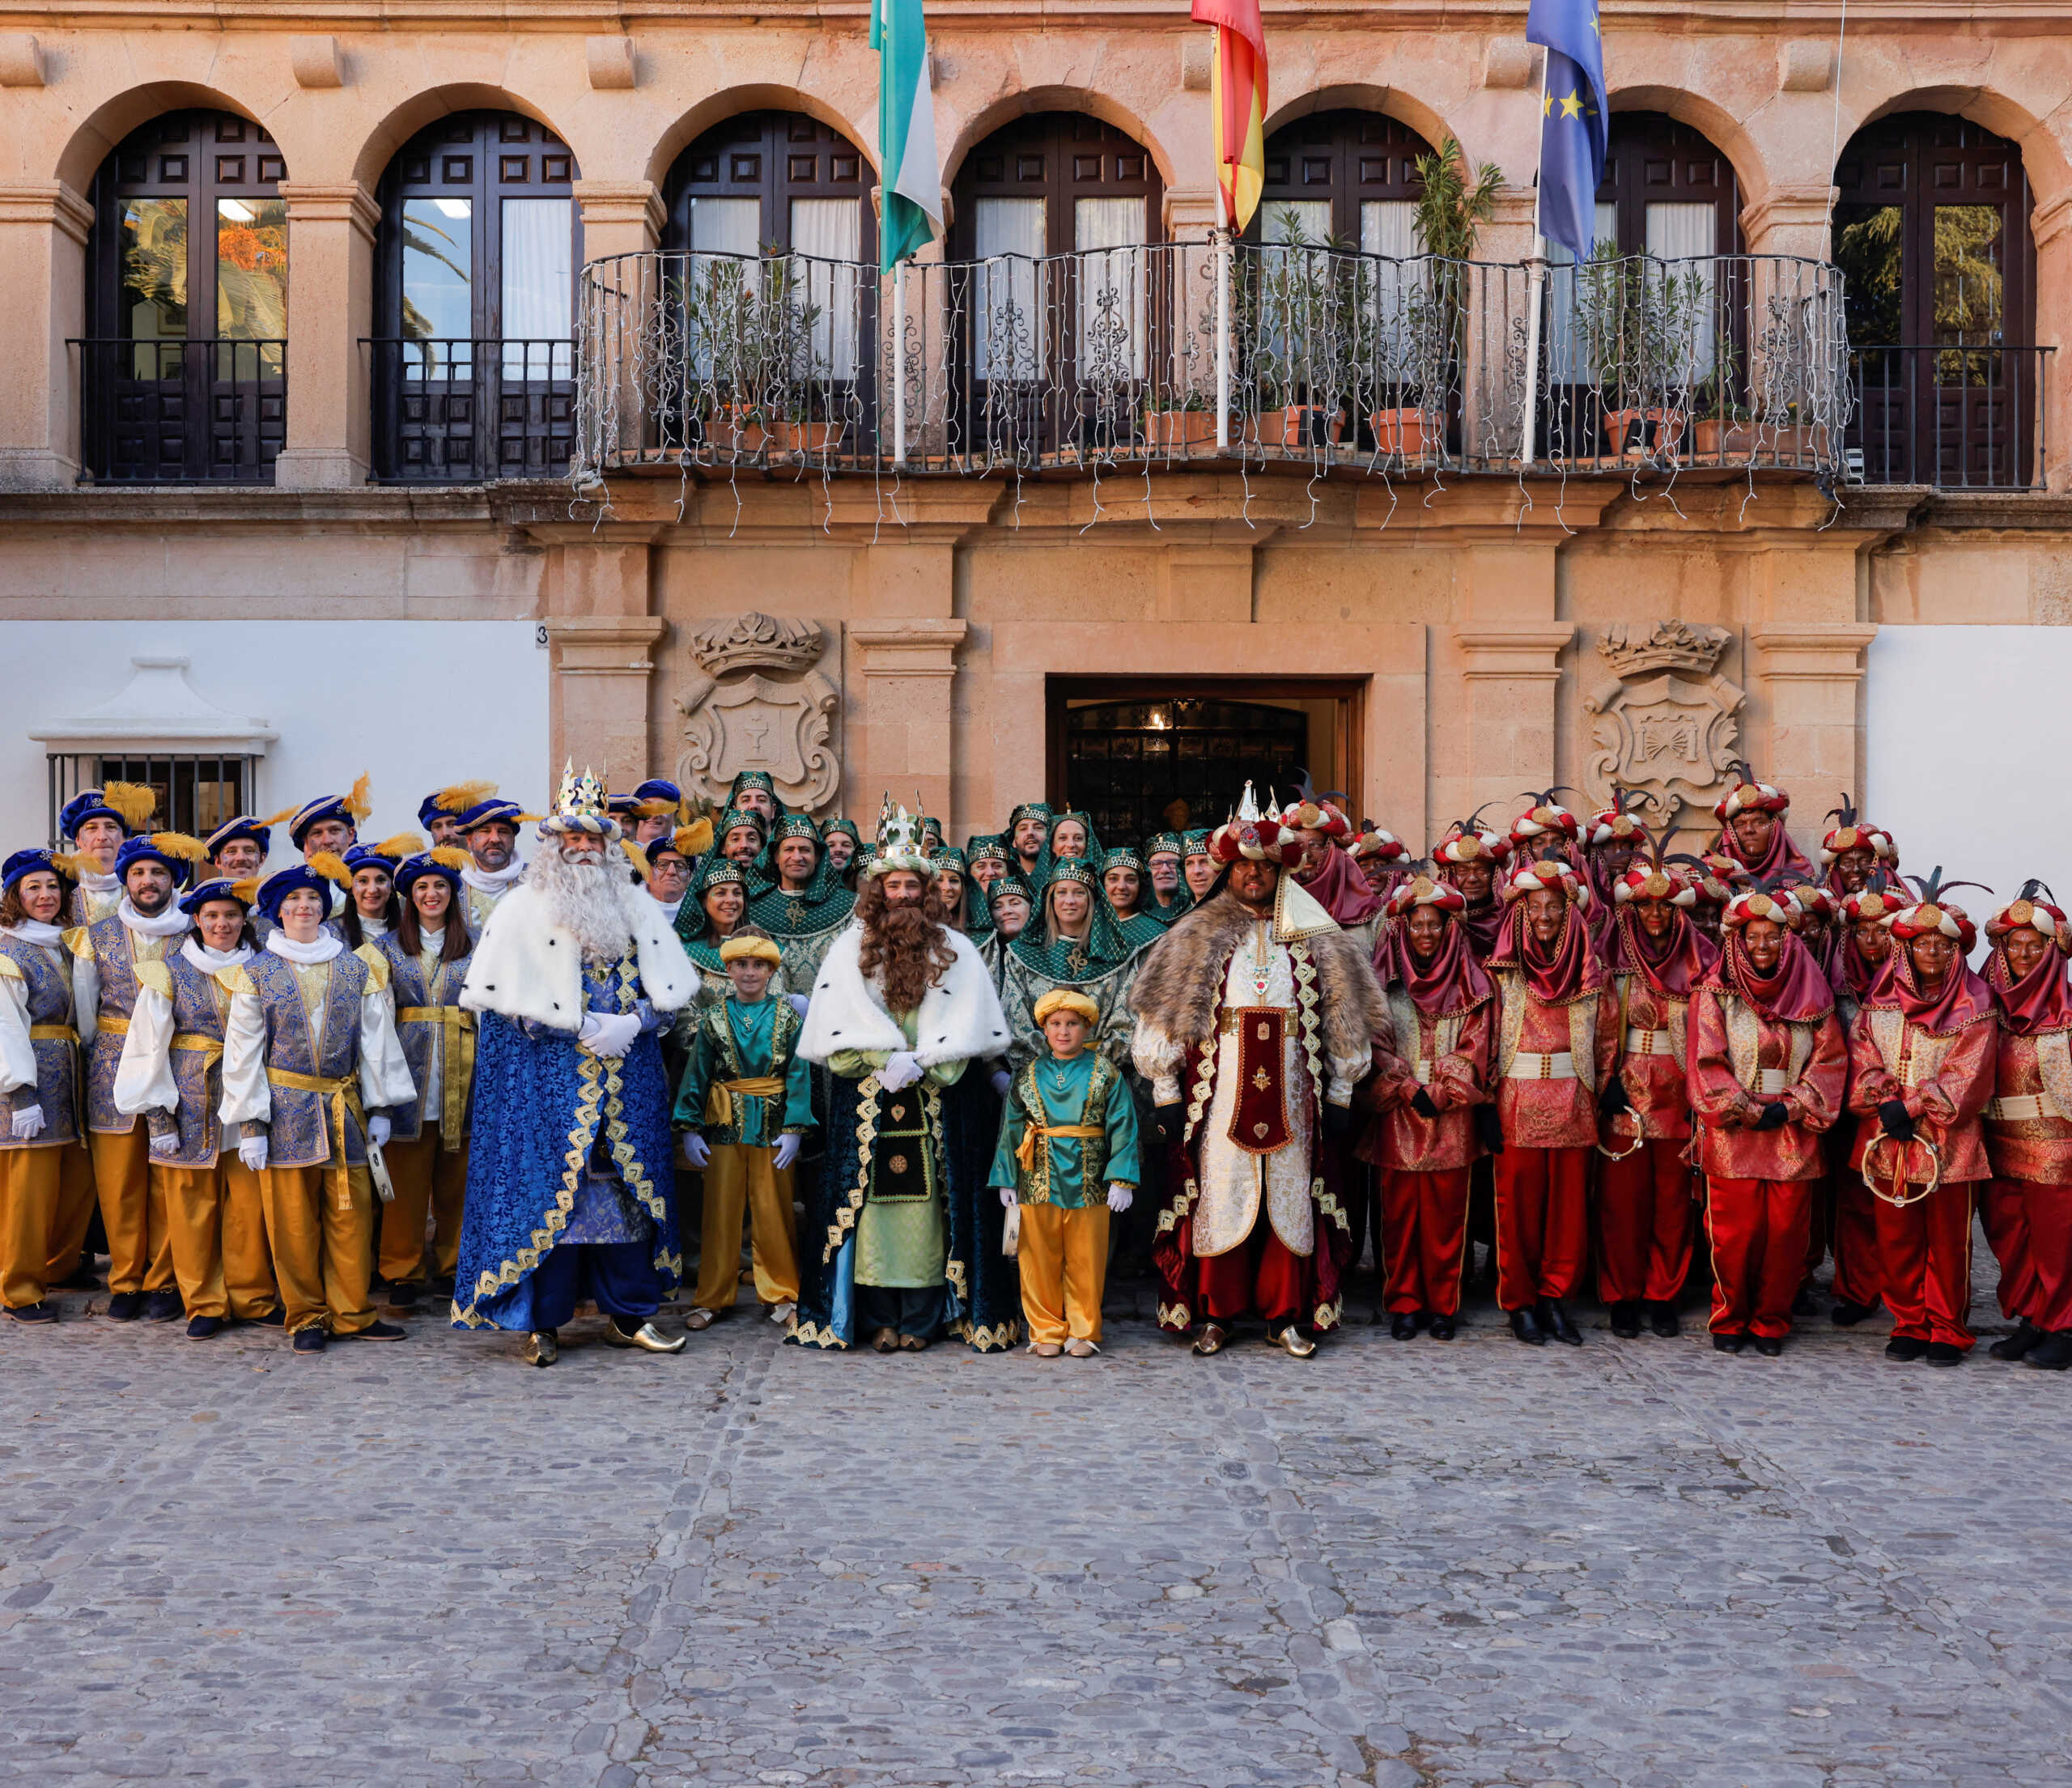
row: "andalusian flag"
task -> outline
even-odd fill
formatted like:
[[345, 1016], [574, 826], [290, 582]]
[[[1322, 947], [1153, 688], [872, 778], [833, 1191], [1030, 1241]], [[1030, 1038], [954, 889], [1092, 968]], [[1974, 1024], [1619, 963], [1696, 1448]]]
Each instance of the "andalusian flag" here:
[[1259, 0], [1192, 0], [1191, 19], [1216, 27], [1211, 88], [1215, 155], [1223, 216], [1233, 230], [1243, 231], [1256, 210], [1263, 191], [1264, 165], [1263, 127], [1267, 101], [1268, 70]]
[[878, 125], [882, 204], [880, 234], [881, 270], [887, 272], [931, 241], [941, 230], [941, 189], [922, 0], [873, 0], [869, 43], [881, 57]]

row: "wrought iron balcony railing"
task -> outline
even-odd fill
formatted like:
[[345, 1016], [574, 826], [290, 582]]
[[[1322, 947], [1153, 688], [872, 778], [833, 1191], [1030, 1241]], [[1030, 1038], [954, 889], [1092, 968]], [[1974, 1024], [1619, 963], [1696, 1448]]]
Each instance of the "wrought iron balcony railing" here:
[[83, 463], [88, 475], [97, 481], [150, 483], [224, 482], [269, 483], [286, 436], [287, 344], [285, 339], [163, 339], [71, 338], [67, 343], [79, 356]]
[[382, 338], [363, 342], [372, 355], [374, 476], [380, 482], [452, 484], [507, 478], [552, 478], [564, 476], [569, 464], [575, 410], [574, 344], [568, 339]]
[[1870, 484], [1921, 484], [1943, 489], [2010, 490], [2041, 488], [2044, 482], [2044, 443], [2047, 438], [2049, 347], [1941, 345], [1852, 346], [1849, 358], [1853, 406], [1845, 450], [1851, 478]]
[[1549, 270], [1539, 283], [1525, 265], [1374, 256], [1319, 248], [1170, 244], [911, 266], [885, 277], [873, 266], [810, 258], [645, 253], [589, 263], [580, 282], [573, 478], [681, 469], [966, 474], [1229, 462], [1399, 475], [1780, 467], [1837, 480], [1851, 403], [1838, 270], [1787, 257], [1612, 257]]

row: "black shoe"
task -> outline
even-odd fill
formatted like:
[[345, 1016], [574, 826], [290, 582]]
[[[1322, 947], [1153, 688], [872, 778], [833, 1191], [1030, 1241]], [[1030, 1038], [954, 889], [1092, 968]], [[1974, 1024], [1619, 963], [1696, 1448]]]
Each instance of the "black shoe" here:
[[417, 1283], [410, 1281], [397, 1281], [390, 1285], [386, 1302], [388, 1306], [401, 1312], [414, 1313], [418, 1306], [422, 1289]]
[[1537, 1314], [1533, 1309], [1525, 1308], [1509, 1312], [1510, 1329], [1515, 1339], [1523, 1344], [1534, 1346], [1544, 1346], [1548, 1337], [1540, 1323]]
[[105, 1313], [109, 1320], [120, 1323], [133, 1322], [143, 1314], [144, 1301], [142, 1293], [117, 1293], [111, 1296]]
[[95, 1291], [101, 1289], [103, 1281], [89, 1258], [83, 1258], [70, 1276], [49, 1289], [64, 1290]]
[[1650, 1302], [1647, 1306], [1649, 1327], [1656, 1336], [1673, 1339], [1680, 1334], [1680, 1322], [1675, 1304], [1667, 1302]]
[[1730, 1354], [1739, 1354], [1748, 1338], [1742, 1334], [1715, 1332], [1713, 1336], [1713, 1345], [1717, 1352]]
[[1895, 1335], [1888, 1341], [1884, 1350], [1884, 1357], [1897, 1361], [1910, 1363], [1921, 1360], [1929, 1352], [1929, 1344], [1919, 1338]]
[[2024, 1357], [2023, 1364], [2041, 1370], [2061, 1371], [2072, 1366], [2072, 1331], [2057, 1331], [2050, 1333]]
[[1831, 1310], [1831, 1319], [1836, 1326], [1853, 1327], [1875, 1313], [1875, 1306], [1860, 1304], [1844, 1299], [1838, 1301]]
[[226, 1325], [223, 1319], [214, 1317], [197, 1315], [189, 1319], [185, 1332], [188, 1339], [211, 1339], [223, 1331]]
[[1444, 1341], [1454, 1339], [1457, 1332], [1457, 1318], [1450, 1314], [1434, 1314], [1431, 1319], [1429, 1328], [1429, 1337], [1436, 1340]]
[[1561, 1301], [1543, 1300], [1538, 1307], [1539, 1319], [1543, 1328], [1555, 1340], [1566, 1345], [1578, 1346], [1582, 1345], [1583, 1337]]
[[1927, 1344], [1926, 1350], [1926, 1363], [1931, 1367], [1953, 1367], [1962, 1364], [1968, 1350], [1949, 1343], [1933, 1342]]
[[1776, 1357], [1781, 1355], [1784, 1344], [1782, 1338], [1770, 1336], [1756, 1336], [1752, 1338], [1752, 1347], [1759, 1355], [1767, 1357]]
[[326, 1331], [319, 1326], [298, 1331], [292, 1338], [292, 1350], [298, 1354], [315, 1355], [325, 1352], [328, 1341]]
[[1609, 1307], [1609, 1326], [1613, 1335], [1620, 1338], [1638, 1338], [1641, 1324], [1641, 1306], [1637, 1301], [1614, 1302]]
[[340, 1341], [395, 1341], [406, 1337], [407, 1331], [400, 1326], [377, 1320], [361, 1330], [339, 1332], [333, 1338]]
[[1413, 1310], [1396, 1313], [1391, 1320], [1391, 1330], [1392, 1338], [1401, 1342], [1415, 1339], [1419, 1331], [1418, 1314]]
[[147, 1294], [143, 1311], [146, 1319], [154, 1322], [175, 1321], [185, 1314], [184, 1302], [176, 1289], [166, 1288]]
[[14, 1322], [28, 1325], [55, 1323], [61, 1319], [57, 1305], [47, 1300], [39, 1300], [28, 1305], [6, 1307], [5, 1314]]
[[1990, 1345], [1987, 1351], [1995, 1359], [2010, 1362], [2020, 1360], [2045, 1339], [2046, 1332], [2034, 1327], [2025, 1318], [2021, 1319], [2015, 1331]]
[[252, 1320], [253, 1325], [278, 1328], [284, 1326], [284, 1308], [277, 1305], [273, 1310]]
[[1817, 1307], [1811, 1285], [1802, 1284], [1794, 1296], [1792, 1314], [1799, 1318], [1811, 1318], [1817, 1314]]

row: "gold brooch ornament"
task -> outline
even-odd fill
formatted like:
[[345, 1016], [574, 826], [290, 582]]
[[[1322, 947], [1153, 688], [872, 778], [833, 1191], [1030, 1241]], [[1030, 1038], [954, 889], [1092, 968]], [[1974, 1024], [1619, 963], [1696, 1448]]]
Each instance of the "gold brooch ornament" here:
[[1269, 1132], [1269, 1125], [1263, 1122], [1258, 1122], [1253, 1127], [1255, 1136], [1259, 1140], [1264, 1140]]
[[902, 1154], [895, 1154], [889, 1157], [887, 1166], [894, 1174], [903, 1174], [908, 1170], [909, 1164], [907, 1157]]

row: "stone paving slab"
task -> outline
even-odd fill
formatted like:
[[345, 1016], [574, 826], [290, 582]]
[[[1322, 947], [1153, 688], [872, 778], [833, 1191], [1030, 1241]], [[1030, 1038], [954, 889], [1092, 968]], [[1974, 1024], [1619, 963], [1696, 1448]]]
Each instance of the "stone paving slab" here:
[[1815, 1328], [1776, 1361], [1715, 1355], [1703, 1335], [1527, 1351], [1482, 1306], [1458, 1341], [1399, 1344], [1361, 1323], [1301, 1363], [1248, 1340], [1204, 1362], [1126, 1316], [1100, 1358], [832, 1356], [787, 1347], [744, 1310], [669, 1359], [607, 1350], [585, 1323], [551, 1372], [524, 1367], [512, 1341], [416, 1324], [409, 1341], [292, 1358], [277, 1331], [246, 1330], [190, 1344], [172, 1327], [109, 1325], [75, 1295], [56, 1331], [0, 1330], [0, 1782], [597, 1785], [1063, 1783], [1401, 1788], [1843, 1788], [2069, 1782], [2072, 1460], [2065, 1378], [1977, 1358], [1949, 1373], [1884, 1362], [1881, 1333]]

